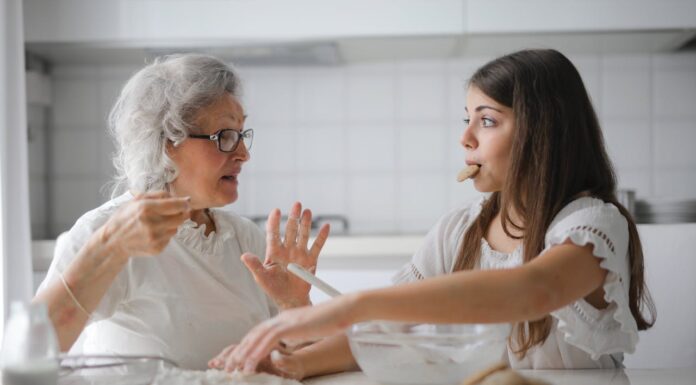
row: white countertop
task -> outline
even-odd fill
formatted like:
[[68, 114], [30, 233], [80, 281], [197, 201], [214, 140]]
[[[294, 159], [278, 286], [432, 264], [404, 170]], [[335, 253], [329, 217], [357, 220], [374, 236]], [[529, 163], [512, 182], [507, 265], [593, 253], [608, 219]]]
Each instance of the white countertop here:
[[[425, 235], [387, 235], [383, 236], [329, 236], [320, 254], [322, 259], [343, 258], [396, 258], [408, 260], [423, 242]], [[34, 269], [38, 271], [46, 271], [50, 265], [56, 240], [48, 239], [32, 241], [32, 249]], [[310, 244], [314, 241], [310, 238]]]
[[[666, 369], [586, 370], [524, 370], [520, 372], [525, 376], [538, 378], [546, 381], [553, 385], [663, 385], [692, 385], [696, 383], [696, 367], [692, 368]], [[305, 380], [304, 385], [382, 385], [369, 379], [361, 372], [351, 372], [325, 376]]]

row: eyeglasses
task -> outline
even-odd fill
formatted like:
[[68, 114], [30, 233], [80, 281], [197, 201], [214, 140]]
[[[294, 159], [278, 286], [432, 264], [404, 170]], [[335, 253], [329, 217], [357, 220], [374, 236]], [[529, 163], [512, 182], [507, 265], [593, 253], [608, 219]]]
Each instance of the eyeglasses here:
[[211, 135], [199, 135], [189, 134], [187, 137], [197, 139], [204, 139], [217, 142], [218, 151], [229, 153], [227, 152], [233, 152], [237, 149], [240, 142], [243, 141], [248, 152], [250, 150], [253, 142], [253, 129], [248, 129], [241, 132], [233, 129], [222, 129]]

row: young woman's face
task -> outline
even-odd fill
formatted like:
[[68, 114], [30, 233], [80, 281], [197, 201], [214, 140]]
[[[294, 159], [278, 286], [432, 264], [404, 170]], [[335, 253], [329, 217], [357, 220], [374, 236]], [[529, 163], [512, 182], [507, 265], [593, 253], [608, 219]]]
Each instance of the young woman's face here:
[[[233, 152], [222, 152], [218, 150], [216, 141], [188, 138], [177, 146], [170, 146], [169, 155], [178, 167], [179, 175], [169, 186], [175, 196], [191, 196], [191, 208], [196, 209], [222, 206], [236, 201], [238, 197], [238, 176], [241, 172], [242, 166], [249, 158], [249, 153], [242, 140]], [[222, 129], [232, 129], [242, 132], [244, 128], [245, 115], [242, 107], [234, 96], [226, 94], [214, 103], [199, 110], [196, 115], [195, 120], [196, 130], [191, 133], [211, 135]]]
[[511, 152], [514, 127], [514, 120], [511, 108], [501, 105], [474, 86], [470, 86], [468, 90], [465, 110], [467, 115], [465, 120], [466, 126], [460, 140], [466, 151], [466, 161], [468, 165], [476, 164], [480, 166], [479, 171], [473, 179], [475, 188], [482, 192], [496, 192], [502, 189], [507, 174]]

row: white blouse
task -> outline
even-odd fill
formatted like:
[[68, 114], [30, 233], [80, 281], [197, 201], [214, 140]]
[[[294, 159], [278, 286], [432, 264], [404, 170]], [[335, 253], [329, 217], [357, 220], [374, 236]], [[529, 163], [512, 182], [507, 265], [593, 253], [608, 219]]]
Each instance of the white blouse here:
[[[507, 358], [511, 366], [518, 369], [603, 368], [622, 367], [623, 353], [633, 353], [638, 340], [637, 325], [629, 309], [629, 294], [628, 223], [615, 206], [594, 198], [584, 197], [571, 202], [562, 209], [553, 220], [545, 237], [545, 251], [568, 240], [579, 246], [593, 244], [593, 254], [601, 260], [600, 266], [608, 271], [604, 284], [605, 299], [610, 305], [603, 309], [597, 309], [582, 299], [551, 313], [553, 323], [551, 333], [544, 343], [529, 350], [524, 358], [520, 361], [508, 346]], [[454, 211], [443, 217], [427, 235], [422, 247], [414, 256], [393, 278], [395, 283], [411, 282], [420, 279], [451, 273], [457, 258], [464, 233], [479, 214], [485, 197], [476, 202]], [[497, 269], [517, 267], [523, 264], [522, 246], [510, 254], [494, 251], [483, 238], [478, 269]]]
[[[165, 356], [187, 369], [207, 369], [207, 361], [228, 345], [239, 341], [253, 326], [277, 313], [275, 305], [256, 284], [252, 276], [240, 260], [242, 252], [252, 252], [260, 256], [265, 255], [265, 242], [263, 234], [254, 223], [225, 210], [210, 209], [217, 230], [205, 237], [205, 226], [198, 226], [191, 220], [184, 222], [161, 254], [154, 256], [132, 257], [118, 275], [94, 312], [80, 338], [82, 353], [123, 354], [135, 355], [150, 354]], [[133, 198], [129, 192], [83, 215], [69, 232], [58, 239], [52, 263], [39, 291], [58, 279], [58, 273], [64, 271], [88, 239], [114, 212], [120, 205]]]

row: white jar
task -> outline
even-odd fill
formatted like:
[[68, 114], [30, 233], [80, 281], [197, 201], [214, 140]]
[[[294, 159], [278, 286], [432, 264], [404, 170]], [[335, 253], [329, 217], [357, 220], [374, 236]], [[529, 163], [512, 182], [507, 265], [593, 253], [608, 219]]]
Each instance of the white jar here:
[[57, 385], [59, 365], [58, 343], [53, 325], [48, 316], [45, 304], [27, 304], [20, 302], [12, 302], [10, 316], [6, 324], [2, 349], [1, 363], [2, 369], [2, 385]]

